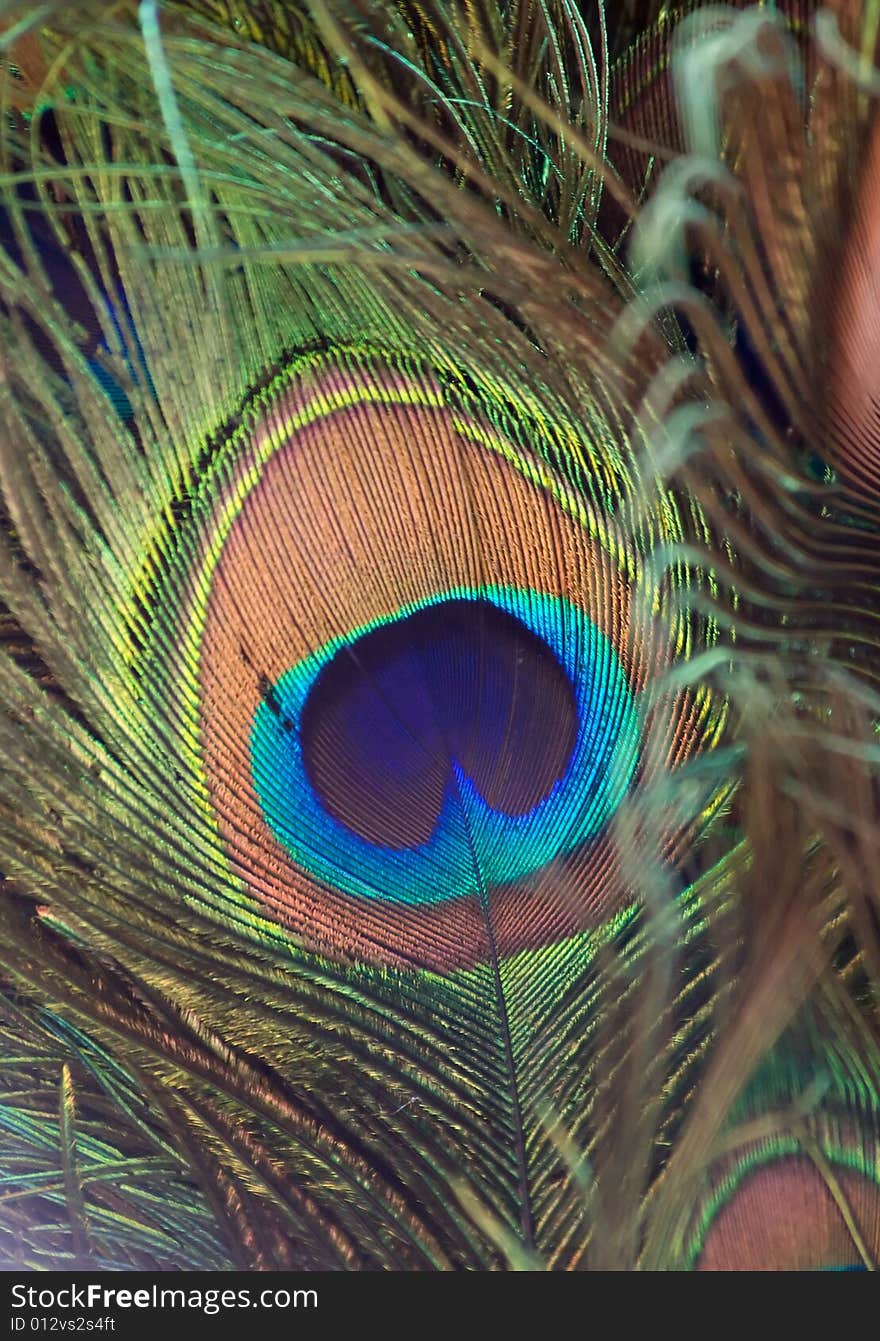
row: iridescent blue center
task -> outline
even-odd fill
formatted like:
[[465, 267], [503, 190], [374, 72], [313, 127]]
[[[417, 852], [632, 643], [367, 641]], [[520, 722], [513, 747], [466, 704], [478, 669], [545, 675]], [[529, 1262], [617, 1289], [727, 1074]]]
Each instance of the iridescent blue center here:
[[526, 876], [596, 835], [619, 804], [635, 769], [638, 741], [637, 714], [619, 662], [611, 644], [579, 608], [563, 599], [511, 587], [448, 591], [332, 641], [287, 671], [267, 691], [255, 714], [250, 743], [254, 785], [270, 828], [297, 865], [318, 879], [354, 895], [418, 906], [461, 897]]

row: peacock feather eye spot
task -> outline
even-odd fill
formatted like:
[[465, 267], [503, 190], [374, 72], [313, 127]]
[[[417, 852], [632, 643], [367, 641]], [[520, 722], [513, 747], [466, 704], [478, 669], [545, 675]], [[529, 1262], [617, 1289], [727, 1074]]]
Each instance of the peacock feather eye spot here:
[[[727, 1197], [721, 1196], [719, 1210], [707, 1229], [698, 1263], [699, 1270], [794, 1270], [857, 1271], [863, 1269], [865, 1252], [874, 1260], [880, 1243], [880, 1200], [872, 1171], [874, 1151], [868, 1161], [859, 1155], [859, 1143], [846, 1134], [849, 1148], [838, 1148], [837, 1157], [819, 1169], [810, 1159], [793, 1151], [775, 1158], [759, 1150], [746, 1157], [745, 1168], [727, 1173]], [[757, 1162], [749, 1169], [749, 1157]]]
[[253, 781], [269, 826], [289, 855], [316, 875], [353, 894], [409, 903], [430, 903], [475, 893], [476, 868], [493, 884], [527, 875], [599, 831], [622, 798], [636, 765], [636, 712], [618, 660], [608, 641], [582, 612], [562, 599], [513, 588], [490, 588], [478, 593], [450, 592], [330, 643], [280, 676], [254, 712], [251, 745]]
[[[507, 393], [443, 379], [411, 363], [307, 351], [249, 400], [227, 441], [216, 440], [187, 520], [187, 552], [169, 573], [167, 638], [183, 647], [191, 728], [184, 749], [241, 905], [287, 931], [296, 946], [333, 958], [448, 972], [557, 942], [602, 923], [633, 898], [620, 866], [611, 823], [625, 795], [653, 777], [663, 754], [673, 766], [714, 737], [718, 715], [676, 691], [662, 709], [661, 750], [643, 750], [642, 694], [677, 655], [672, 641], [633, 599], [639, 561], [625, 533], [583, 487], [578, 440], [556, 444], [553, 429]], [[671, 831], [659, 859], [672, 860], [677, 836]]]
[[447, 791], [454, 786], [453, 766], [457, 762], [492, 809], [525, 816], [565, 773], [577, 736], [577, 709], [571, 681], [548, 645], [519, 619], [481, 599], [450, 599], [381, 625], [337, 652], [316, 677], [302, 712], [302, 747], [306, 776], [328, 812], [373, 844], [404, 849], [427, 841], [436, 827]]

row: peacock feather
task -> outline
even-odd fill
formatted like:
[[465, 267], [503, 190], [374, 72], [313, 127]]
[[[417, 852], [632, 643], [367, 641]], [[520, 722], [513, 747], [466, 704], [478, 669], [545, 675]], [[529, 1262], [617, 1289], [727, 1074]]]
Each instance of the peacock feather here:
[[61, 0], [0, 6], [4, 63], [0, 181], [2, 784], [0, 788], [0, 1260], [12, 1267], [398, 1269], [854, 1268], [880, 1260], [880, 951], [876, 815], [880, 440], [877, 398], [878, 24], [874, 1], [664, 8], [518, 0], [440, 3]]

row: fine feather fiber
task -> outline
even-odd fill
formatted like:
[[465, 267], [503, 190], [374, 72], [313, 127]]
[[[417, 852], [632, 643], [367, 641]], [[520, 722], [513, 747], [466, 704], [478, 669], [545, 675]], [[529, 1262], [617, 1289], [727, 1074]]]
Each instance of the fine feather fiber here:
[[0, 600], [0, 921], [0, 1265], [28, 1269], [632, 1270], [873, 1269], [880, 1258], [880, 900], [877, 821], [880, 466], [878, 278], [880, 263], [880, 11], [868, 0], [683, 6], [482, 0], [478, 3], [52, 1], [0, 4]]

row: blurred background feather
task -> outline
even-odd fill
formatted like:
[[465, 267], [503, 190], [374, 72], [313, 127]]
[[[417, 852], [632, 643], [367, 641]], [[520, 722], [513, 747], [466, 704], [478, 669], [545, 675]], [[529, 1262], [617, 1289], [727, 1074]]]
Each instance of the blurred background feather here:
[[9, 1266], [481, 1269], [873, 1268], [880, 1253], [877, 823], [877, 266], [875, 5], [655, 6], [550, 3], [84, 3], [0, 5], [4, 47], [0, 301], [4, 776], [0, 796], [0, 1259]]

